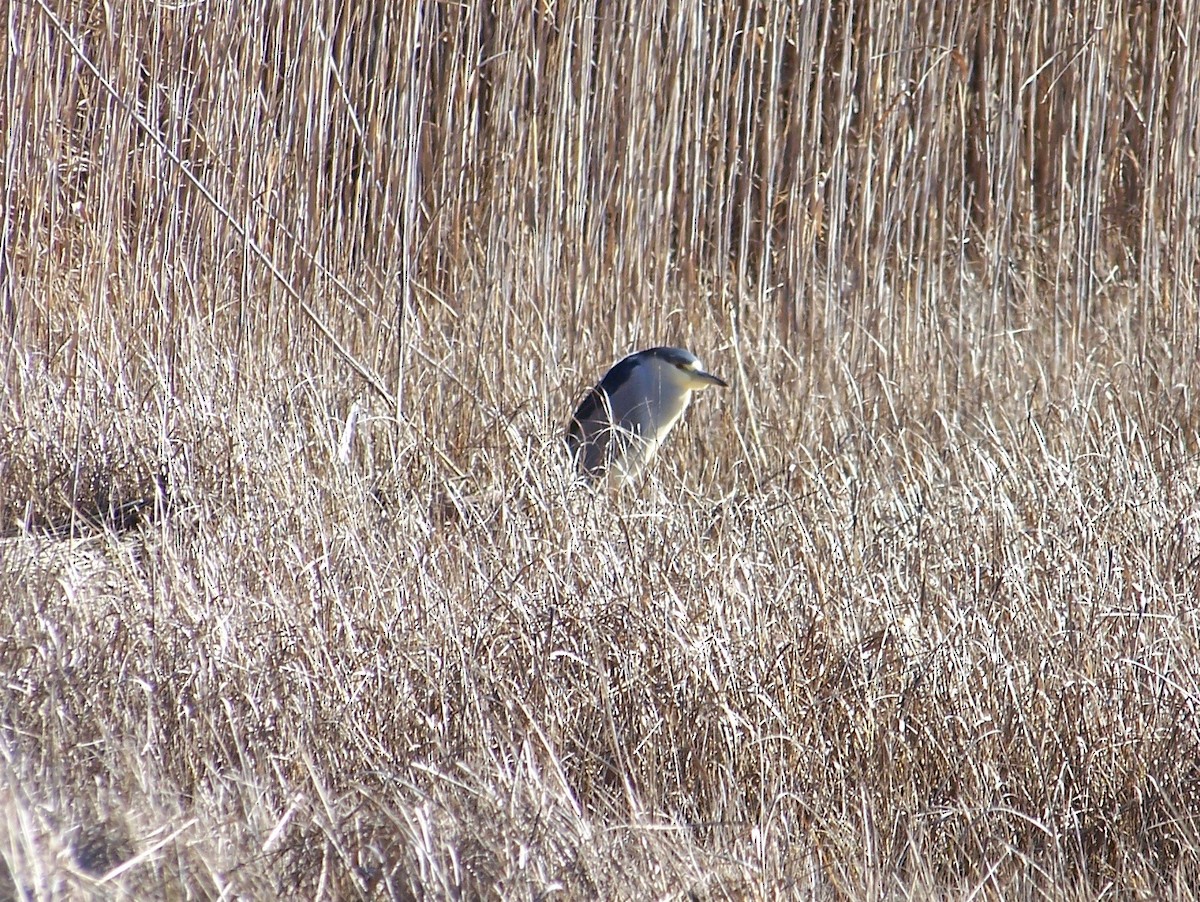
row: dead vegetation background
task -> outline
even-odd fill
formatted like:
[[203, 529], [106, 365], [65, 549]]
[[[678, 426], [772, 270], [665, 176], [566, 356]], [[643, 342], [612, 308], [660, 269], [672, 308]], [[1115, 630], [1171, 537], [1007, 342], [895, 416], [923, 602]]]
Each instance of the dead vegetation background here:
[[[1200, 871], [1200, 646], [1197, 422], [1200, 12], [1192, 2], [818, 3], [469, 4], [81, 3], [20, 0], [7, 14], [0, 372], [0, 897], [1016, 898], [1195, 897]], [[735, 386], [699, 402], [640, 490], [609, 498], [571, 484], [557, 439], [585, 386], [632, 347], [683, 343]]]

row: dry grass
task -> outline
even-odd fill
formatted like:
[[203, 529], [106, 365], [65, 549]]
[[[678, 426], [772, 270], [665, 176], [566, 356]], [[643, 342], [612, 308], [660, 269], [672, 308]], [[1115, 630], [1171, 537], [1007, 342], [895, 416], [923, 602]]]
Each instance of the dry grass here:
[[[601, 6], [113, 4], [15, 3], [8, 18], [0, 369], [0, 897], [1074, 898], [1200, 896], [1200, 456], [1197, 452], [1200, 238], [1194, 97], [1200, 96], [1200, 11], [1191, 3], [767, 4], [751, 9], [648, 2], [621, 16]], [[700, 400], [639, 491], [593, 496], [566, 473], [558, 431], [585, 386], [631, 347], [687, 344], [735, 388]]]

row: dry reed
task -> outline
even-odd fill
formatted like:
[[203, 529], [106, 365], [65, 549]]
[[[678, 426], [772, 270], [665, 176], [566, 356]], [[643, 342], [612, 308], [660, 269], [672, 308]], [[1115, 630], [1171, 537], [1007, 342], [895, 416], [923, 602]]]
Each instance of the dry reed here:
[[[1197, 385], [1200, 13], [1193, 3], [642, 3], [623, 11], [600, 4], [95, 4], [24, 0], [11, 6], [6, 33], [0, 472], [0, 898], [152, 897], [981, 898], [1195, 897], [1200, 871], [1199, 471], [1193, 391]], [[583, 388], [628, 349], [664, 342], [688, 345], [735, 388], [697, 404], [639, 491], [593, 497], [565, 472], [558, 430]]]

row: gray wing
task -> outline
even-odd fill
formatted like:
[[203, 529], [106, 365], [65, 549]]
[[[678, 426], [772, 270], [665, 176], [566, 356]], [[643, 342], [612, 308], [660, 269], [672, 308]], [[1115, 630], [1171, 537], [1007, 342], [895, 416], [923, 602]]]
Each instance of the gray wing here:
[[591, 390], [577, 409], [568, 426], [566, 437], [568, 447], [582, 472], [595, 479], [603, 476], [607, 468], [608, 449], [613, 435], [613, 424], [609, 396], [600, 385]]
[[619, 456], [632, 438], [631, 431], [640, 431], [635, 423], [622, 419], [614, 422], [612, 399], [628, 387], [639, 363], [638, 355], [630, 355], [609, 369], [598, 385], [591, 389], [575, 413], [568, 427], [566, 439], [569, 448], [584, 473], [594, 479], [604, 476], [614, 456]]

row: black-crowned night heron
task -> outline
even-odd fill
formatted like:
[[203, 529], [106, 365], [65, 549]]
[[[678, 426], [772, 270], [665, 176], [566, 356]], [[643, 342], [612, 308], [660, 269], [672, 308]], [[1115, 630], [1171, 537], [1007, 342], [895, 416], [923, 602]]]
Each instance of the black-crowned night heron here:
[[613, 366], [583, 400], [568, 426], [566, 438], [569, 449], [581, 471], [592, 480], [609, 479], [622, 485], [633, 479], [650, 460], [688, 406], [692, 393], [714, 386], [728, 386], [725, 381], [705, 371], [699, 360], [687, 350], [670, 347], [657, 347], [629, 355]]

